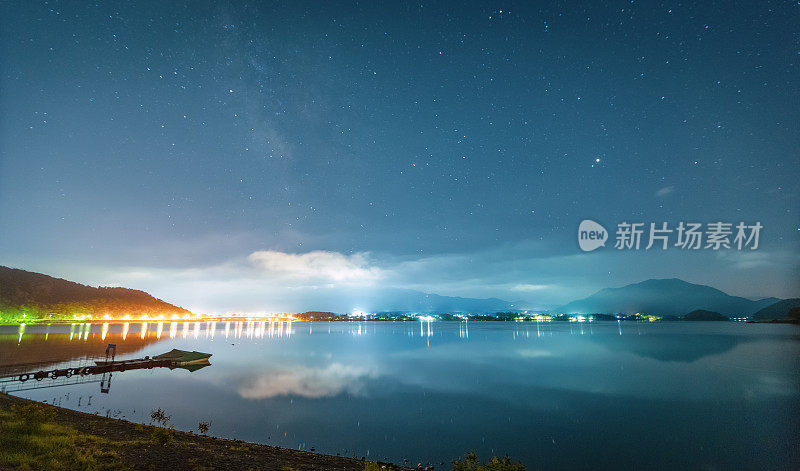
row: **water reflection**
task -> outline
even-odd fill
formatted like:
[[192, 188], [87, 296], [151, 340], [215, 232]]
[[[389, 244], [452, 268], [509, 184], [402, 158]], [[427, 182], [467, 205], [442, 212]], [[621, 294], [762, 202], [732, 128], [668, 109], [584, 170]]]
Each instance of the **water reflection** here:
[[[628, 353], [661, 361], [674, 362], [693, 362], [706, 357], [722, 354], [731, 350], [745, 342], [757, 340], [755, 337], [739, 335], [720, 335], [706, 334], [701, 330], [691, 336], [661, 335], [657, 332], [636, 332], [624, 338], [591, 338], [598, 344], [616, 353]], [[654, 335], [660, 338], [654, 339]]]
[[[66, 333], [50, 336], [51, 325], [46, 325], [44, 335], [32, 331], [30, 341], [23, 343], [26, 324], [18, 327], [17, 345], [13, 345], [0, 334], [0, 388], [4, 392], [14, 392], [100, 382], [100, 392], [109, 393], [113, 373], [140, 369], [167, 368], [182, 368], [192, 372], [209, 365], [208, 359], [210, 355], [174, 350], [165, 355], [116, 361], [117, 343], [107, 343], [103, 358], [96, 346], [87, 345], [92, 325], [80, 323], [77, 338], [74, 324], [70, 326], [69, 337]], [[104, 343], [109, 336], [110, 323], [102, 323], [99, 338]], [[147, 337], [148, 323], [141, 323], [141, 341]], [[159, 322], [157, 328], [156, 339], [160, 338], [163, 325]], [[127, 323], [121, 334], [124, 341], [127, 330]], [[75, 357], [75, 351], [84, 351], [85, 355]]]
[[358, 365], [346, 365], [338, 362], [334, 362], [324, 367], [311, 367], [300, 365], [285, 369], [279, 368], [262, 371], [258, 374], [243, 379], [237, 389], [238, 394], [243, 398], [252, 399], [263, 399], [281, 396], [298, 396], [308, 398], [318, 398], [335, 396], [344, 392], [353, 395], [363, 395], [366, 384], [365, 380], [371, 377], [375, 379], [378, 375], [374, 368]]
[[[503, 330], [511, 335], [510, 342], [537, 340], [548, 338], [570, 336], [586, 337], [591, 343], [562, 341], [554, 346], [574, 350], [577, 345], [583, 350], [592, 349], [591, 344], [613, 354], [628, 353], [640, 357], [662, 361], [691, 362], [730, 351], [743, 343], [758, 339], [747, 335], [722, 335], [704, 332], [701, 325], [692, 335], [672, 335], [668, 324], [660, 325], [616, 322], [602, 325], [603, 335], [595, 335], [596, 323], [587, 324], [519, 323], [508, 324], [484, 323], [479, 327], [484, 337], [472, 338], [473, 343], [482, 344], [487, 334]], [[96, 344], [108, 341], [131, 346], [131, 352], [167, 338], [163, 334], [165, 321], [154, 323], [145, 322], [135, 323], [139, 334], [136, 338], [129, 338], [130, 322], [115, 324], [107, 322], [98, 325], [79, 323], [66, 326], [18, 326], [14, 344], [8, 342], [7, 333], [0, 334], [0, 369], [14, 368], [31, 362], [54, 363], [72, 360], [77, 352], [93, 349], [80, 346], [65, 347], [65, 342], [88, 342], [91, 338]], [[258, 320], [212, 321], [173, 321], [168, 323], [169, 340], [180, 338], [190, 341], [213, 341], [217, 332], [226, 340], [290, 339], [296, 330], [292, 321]], [[404, 333], [410, 338], [417, 337], [424, 339], [426, 349], [431, 349], [431, 339], [437, 335], [437, 326], [445, 327], [448, 334], [455, 329], [458, 341], [470, 342], [470, 322], [445, 323], [423, 320], [418, 322], [396, 322], [386, 323], [366, 322], [326, 323], [327, 328], [316, 333], [338, 334], [346, 332], [355, 337], [372, 336], [380, 328], [380, 335]], [[498, 355], [525, 358], [553, 356], [553, 352], [543, 355], [544, 349], [510, 351], [506, 348], [497, 349], [493, 347], [481, 352], [481, 358], [487, 359]], [[433, 346], [443, 351], [443, 356], [454, 354], [447, 346], [455, 339], [448, 336]], [[308, 323], [308, 336], [314, 335], [313, 323]], [[418, 355], [431, 357], [437, 352], [427, 351]], [[617, 332], [615, 336], [607, 335], [610, 325]], [[5, 332], [12, 327], [5, 326], [0, 332]], [[530, 351], [539, 352], [532, 357]], [[409, 350], [400, 355], [410, 355]]]

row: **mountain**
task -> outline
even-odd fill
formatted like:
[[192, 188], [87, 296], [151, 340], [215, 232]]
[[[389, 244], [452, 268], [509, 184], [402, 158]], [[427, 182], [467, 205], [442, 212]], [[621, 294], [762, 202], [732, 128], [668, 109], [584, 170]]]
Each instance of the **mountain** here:
[[13, 318], [20, 317], [23, 313], [30, 317], [63, 317], [86, 314], [96, 318], [108, 314], [114, 318], [126, 315], [139, 316], [146, 314], [152, 316], [161, 315], [165, 316], [191, 314], [188, 310], [169, 304], [142, 291], [118, 287], [92, 287], [42, 274], [0, 266], [0, 315]]
[[748, 316], [763, 308], [777, 302], [777, 298], [767, 298], [756, 301], [727, 294], [717, 289], [708, 286], [690, 283], [676, 278], [670, 279], [652, 279], [618, 288], [605, 288], [586, 298], [574, 301], [557, 309], [556, 312], [585, 314], [592, 313], [645, 313], [657, 315], [668, 315], [681, 316], [694, 310], [703, 309], [720, 313], [728, 317]]
[[699, 309], [689, 313], [683, 317], [683, 320], [688, 321], [729, 321], [729, 318], [717, 312]]
[[471, 298], [447, 296], [410, 290], [398, 290], [390, 290], [396, 299], [391, 304], [386, 300], [387, 305], [404, 305], [405, 310], [423, 312], [456, 312], [479, 313], [490, 313], [515, 309], [516, 304], [496, 298]]
[[451, 312], [476, 313], [491, 313], [516, 309], [517, 304], [496, 298], [471, 298], [446, 296], [409, 289], [389, 288], [372, 288], [356, 290], [344, 293], [334, 290], [330, 291], [331, 296], [325, 297], [325, 290], [319, 290], [320, 300], [316, 302], [322, 310], [329, 310], [342, 313], [349, 313], [356, 309], [366, 312]]
[[[763, 320], [786, 319], [792, 317], [789, 312], [796, 308], [800, 308], [800, 298], [792, 298], [790, 299], [782, 300], [768, 306], [758, 311], [752, 316], [754, 320]], [[794, 311], [794, 315], [796, 316], [796, 311]]]

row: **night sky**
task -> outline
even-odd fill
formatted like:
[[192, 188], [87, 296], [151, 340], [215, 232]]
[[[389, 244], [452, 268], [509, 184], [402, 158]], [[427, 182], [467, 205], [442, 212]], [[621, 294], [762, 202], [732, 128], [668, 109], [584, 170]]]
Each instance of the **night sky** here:
[[[600, 289], [653, 278], [677, 277], [751, 298], [800, 295], [800, 225], [797, 182], [800, 175], [800, 5], [796, 2], [555, 2], [531, 7], [530, 2], [360, 2], [0, 2], [2, 57], [0, 64], [0, 263], [91, 284], [116, 285], [144, 289], [171, 302], [201, 311], [356, 310], [364, 293], [399, 288], [456, 296], [497, 297], [535, 307], [558, 305]], [[620, 222], [760, 222], [763, 226], [758, 250], [615, 250], [612, 242], [592, 253], [580, 252], [576, 228], [583, 219], [595, 220], [613, 233]]]

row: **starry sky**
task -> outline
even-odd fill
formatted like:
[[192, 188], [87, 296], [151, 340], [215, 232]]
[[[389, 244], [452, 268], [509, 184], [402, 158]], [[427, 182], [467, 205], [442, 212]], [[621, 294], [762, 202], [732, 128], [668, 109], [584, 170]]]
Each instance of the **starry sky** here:
[[[796, 2], [389, 2], [21, 2], [1, 1], [0, 6], [0, 263], [95, 285], [121, 285], [141, 289], [198, 311], [350, 309], [366, 294], [401, 288], [451, 296], [496, 297], [534, 307], [559, 305], [597, 290], [652, 278], [677, 277], [750, 298], [800, 295], [800, 225], [797, 182], [800, 175], [800, 5]], [[616, 251], [612, 243], [590, 254], [579, 251], [576, 233], [582, 219], [593, 219], [613, 232], [619, 222], [760, 222], [763, 226], [758, 251]]]

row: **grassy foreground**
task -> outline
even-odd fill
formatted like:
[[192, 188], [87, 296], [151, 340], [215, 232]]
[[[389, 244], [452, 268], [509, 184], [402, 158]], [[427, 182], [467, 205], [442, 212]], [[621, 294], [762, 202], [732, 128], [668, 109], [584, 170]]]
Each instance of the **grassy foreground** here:
[[[163, 469], [180, 470], [240, 469], [288, 471], [313, 470], [371, 471], [388, 470], [409, 470], [389, 463], [374, 462], [204, 436], [155, 426], [137, 424], [119, 419], [113, 419], [57, 407], [0, 393], [0, 469], [45, 470], [159, 470]], [[469, 452], [464, 459], [451, 463], [454, 471], [524, 471], [525, 467], [506, 458], [500, 459], [494, 457], [484, 464], [480, 462], [475, 454]], [[152, 417], [156, 422], [167, 423], [163, 411], [153, 411]], [[208, 429], [201, 422], [200, 429]]]
[[71, 470], [75, 469], [98, 470], [169, 469], [173, 470], [236, 469], [249, 469], [287, 471], [294, 470], [357, 470], [404, 469], [393, 465], [300, 451], [270, 446], [216, 438], [102, 417], [40, 403], [0, 393], [0, 469]]

